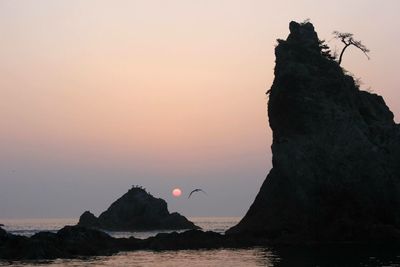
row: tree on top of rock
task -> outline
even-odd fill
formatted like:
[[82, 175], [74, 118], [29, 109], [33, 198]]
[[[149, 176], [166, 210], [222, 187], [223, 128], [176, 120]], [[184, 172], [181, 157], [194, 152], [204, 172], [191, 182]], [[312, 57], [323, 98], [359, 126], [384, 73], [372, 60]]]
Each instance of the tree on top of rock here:
[[342, 50], [339, 57], [338, 62], [339, 66], [341, 64], [343, 56], [344, 53], [347, 48], [352, 45], [356, 47], [362, 51], [366, 56], [369, 60], [369, 56], [368, 54], [370, 51], [366, 46], [361, 43], [361, 41], [355, 40], [352, 33], [344, 33], [336, 31], [334, 31], [333, 34], [335, 39], [338, 39], [342, 41], [345, 45]]

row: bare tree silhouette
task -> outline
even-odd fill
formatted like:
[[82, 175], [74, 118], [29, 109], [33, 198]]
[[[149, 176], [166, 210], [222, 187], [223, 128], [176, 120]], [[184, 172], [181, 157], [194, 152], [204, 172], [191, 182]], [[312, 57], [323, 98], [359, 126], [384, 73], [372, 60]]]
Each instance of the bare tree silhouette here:
[[343, 56], [344, 53], [347, 48], [352, 45], [356, 47], [362, 51], [366, 56], [369, 60], [370, 58], [368, 54], [370, 51], [366, 46], [361, 43], [361, 41], [355, 40], [352, 33], [344, 33], [336, 31], [334, 31], [333, 34], [335, 39], [338, 39], [342, 41], [345, 45], [342, 50], [339, 57], [338, 62], [339, 66], [341, 64]]

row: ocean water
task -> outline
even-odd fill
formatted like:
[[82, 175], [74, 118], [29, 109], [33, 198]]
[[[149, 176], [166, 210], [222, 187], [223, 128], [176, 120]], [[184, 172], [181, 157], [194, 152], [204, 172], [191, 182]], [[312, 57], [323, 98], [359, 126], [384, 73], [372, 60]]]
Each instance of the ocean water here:
[[[6, 219], [0, 220], [0, 223], [4, 225], [2, 228], [13, 234], [27, 236], [31, 236], [40, 231], [45, 231], [56, 232], [66, 225], [76, 225], [79, 219], [73, 218], [66, 218], [64, 219]], [[224, 233], [229, 228], [239, 222], [240, 217], [193, 217], [188, 218], [205, 231], [209, 230], [220, 233]], [[119, 232], [111, 231], [107, 233], [114, 237], [119, 238], [123, 237], [127, 238], [131, 236], [144, 239], [159, 233], [168, 233], [174, 231], [151, 231], [129, 232]], [[181, 230], [176, 232], [182, 232]]]
[[[44, 266], [48, 267], [61, 266], [81, 267], [86, 266], [153, 266], [157, 267], [166, 266], [187, 266], [191, 267], [210, 266], [280, 266], [284, 267], [289, 266], [301, 267], [312, 266], [325, 266], [329, 267], [344, 266], [374, 266], [400, 266], [400, 249], [386, 246], [373, 247], [369, 246], [344, 246], [332, 247], [256, 247], [240, 249], [187, 250], [173, 251], [144, 251], [122, 252], [112, 256], [98, 257], [91, 257], [75, 259], [44, 261], [8, 262], [0, 261], [0, 266]], [[36, 219], [14, 220], [0, 220], [6, 230], [15, 234], [30, 236], [39, 231], [57, 231], [65, 225], [73, 225], [77, 223], [77, 219]], [[241, 219], [237, 217], [196, 217], [190, 219], [205, 230], [210, 230], [222, 233]], [[146, 238], [159, 232], [152, 231], [150, 232], [108, 232], [115, 237], [125, 237], [134, 236], [138, 238]]]

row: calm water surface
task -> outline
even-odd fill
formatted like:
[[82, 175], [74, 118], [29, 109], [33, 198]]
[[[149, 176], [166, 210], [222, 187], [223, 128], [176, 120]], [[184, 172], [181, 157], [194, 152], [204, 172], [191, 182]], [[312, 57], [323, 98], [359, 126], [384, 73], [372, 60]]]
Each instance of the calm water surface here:
[[[0, 266], [72, 266], [76, 267], [91, 266], [144, 266], [187, 266], [191, 267], [204, 266], [262, 266], [287, 267], [325, 266], [329, 267], [344, 266], [363, 266], [367, 267], [384, 266], [400, 266], [400, 249], [388, 247], [370, 247], [349, 246], [345, 247], [294, 247], [268, 248], [262, 247], [243, 249], [190, 250], [156, 252], [150, 251], [123, 252], [112, 256], [102, 257], [94, 257], [70, 260], [66, 260], [23, 262], [0, 262]], [[65, 225], [73, 225], [77, 223], [77, 219], [27, 219], [25, 220], [0, 220], [6, 230], [16, 234], [30, 236], [39, 231], [57, 231]], [[205, 230], [210, 230], [222, 233], [241, 219], [237, 217], [198, 217], [190, 219]], [[138, 238], [146, 238], [159, 232], [152, 231], [150, 232], [108, 232], [115, 237], [125, 237], [134, 236]]]
[[208, 250], [192, 251], [186, 250], [170, 252], [156, 252], [144, 251], [121, 253], [113, 256], [105, 257], [98, 257], [86, 259], [74, 260], [59, 260], [47, 262], [30, 262], [13, 264], [12, 266], [25, 266], [29, 265], [50, 267], [73, 266], [141, 266], [145, 267], [152, 266], [158, 267], [165, 266], [187, 266], [192, 267], [215, 266], [231, 266], [235, 267], [244, 266], [275, 266], [269, 261], [273, 260], [273, 256], [269, 257], [262, 249], [242, 250], [229, 250], [221, 249], [219, 250]]
[[[66, 225], [76, 225], [79, 219], [73, 218], [67, 218], [65, 219], [4, 219], [0, 220], [0, 223], [5, 225], [2, 228], [11, 233], [26, 236], [31, 236], [37, 232], [44, 231], [56, 232]], [[207, 232], [209, 230], [220, 233], [224, 233], [229, 228], [236, 224], [240, 219], [240, 217], [192, 217], [188, 218]], [[129, 232], [121, 232], [109, 231], [107, 233], [116, 238], [133, 236], [137, 238], [147, 238], [151, 236], [154, 236], [159, 233], [165, 233], [174, 232], [166, 230], [167, 231], [151, 231]]]

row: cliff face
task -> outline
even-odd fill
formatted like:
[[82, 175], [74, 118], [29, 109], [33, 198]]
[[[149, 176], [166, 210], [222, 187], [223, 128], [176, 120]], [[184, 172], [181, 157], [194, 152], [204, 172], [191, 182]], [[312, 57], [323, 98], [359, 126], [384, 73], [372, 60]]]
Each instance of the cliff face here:
[[312, 24], [291, 22], [288, 40], [280, 40], [275, 50], [276, 57], [275, 78], [270, 91], [268, 106], [269, 123], [273, 133], [273, 166], [250, 209], [240, 223], [229, 230], [227, 234], [241, 234], [261, 236], [271, 239], [292, 242], [349, 241], [380, 240], [400, 237], [400, 127], [394, 123], [392, 114], [381, 96], [362, 91], [355, 85], [353, 78], [345, 74], [338, 64], [323, 55], [317, 35]]
[[198, 227], [178, 213], [169, 213], [166, 202], [162, 199], [156, 198], [140, 187], [134, 187], [113, 203], [106, 211], [101, 214], [98, 218], [88, 211], [84, 212], [80, 217], [78, 225], [88, 227], [119, 231], [140, 230], [171, 229], [197, 229]]

